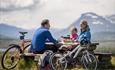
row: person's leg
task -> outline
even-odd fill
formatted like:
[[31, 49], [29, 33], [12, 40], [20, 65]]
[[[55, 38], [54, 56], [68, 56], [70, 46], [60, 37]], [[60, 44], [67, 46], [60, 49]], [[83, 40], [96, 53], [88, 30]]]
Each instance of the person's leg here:
[[33, 51], [34, 54], [43, 54], [45, 51], [45, 49], [44, 49], [40, 51]]
[[46, 70], [47, 63], [46, 62], [46, 58], [47, 54], [45, 52], [46, 50], [44, 48], [44, 50], [37, 52], [33, 52], [37, 54], [39, 54], [37, 53], [41, 54], [38, 62], [39, 70]]
[[45, 45], [45, 49], [39, 52], [35, 52], [38, 53], [42, 53], [42, 55], [41, 55], [39, 60], [40, 64], [39, 62], [38, 64], [40, 68], [40, 70], [42, 69], [45, 70], [50, 70], [49, 67], [49, 56], [47, 52], [49, 52], [47, 50], [55, 51], [53, 49], [55, 48], [50, 47], [46, 47]]
[[57, 52], [58, 48], [57, 46], [46, 46], [46, 49], [44, 50], [50, 50], [54, 52]]

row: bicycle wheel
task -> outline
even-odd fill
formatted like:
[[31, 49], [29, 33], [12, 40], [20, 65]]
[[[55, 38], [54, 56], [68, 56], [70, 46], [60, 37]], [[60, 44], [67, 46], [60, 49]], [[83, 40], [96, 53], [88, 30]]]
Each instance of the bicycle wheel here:
[[6, 50], [3, 55], [2, 58], [1, 64], [4, 69], [11, 69], [15, 68], [20, 59], [20, 54], [22, 53], [22, 49], [21, 51], [20, 46], [16, 45], [10, 45], [11, 47]]
[[[53, 70], [65, 70], [67, 68], [67, 61], [66, 58], [63, 58], [63, 55], [58, 53], [55, 53], [51, 55], [51, 57], [50, 57], [50, 65], [51, 65], [51, 67]], [[63, 59], [62, 58], [63, 58]]]
[[96, 70], [97, 68], [97, 59], [93, 54], [89, 53], [84, 55], [83, 55], [81, 59], [81, 60], [83, 63], [84, 67], [88, 70]]

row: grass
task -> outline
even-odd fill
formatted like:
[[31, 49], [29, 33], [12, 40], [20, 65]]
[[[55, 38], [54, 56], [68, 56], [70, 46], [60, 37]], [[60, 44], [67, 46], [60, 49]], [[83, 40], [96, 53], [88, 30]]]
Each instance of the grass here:
[[[17, 66], [15, 66], [17, 67], [12, 70], [37, 70], [37, 65], [35, 61], [34, 63], [34, 61], [30, 59], [31, 60], [25, 60], [22, 58], [19, 62]], [[4, 70], [1, 65], [1, 61], [2, 53], [0, 51], [0, 70]]]
[[94, 51], [101, 52], [106, 52], [115, 54], [115, 41], [108, 41], [110, 42], [107, 41], [105, 42], [99, 42], [99, 45], [98, 45], [96, 50]]
[[115, 57], [112, 57], [112, 58], [111, 62], [114, 67], [115, 65]]
[[10, 44], [16, 44], [20, 41], [18, 40], [13, 39], [13, 40], [8, 39], [0, 39], [0, 48], [8, 48]]
[[[34, 61], [30, 59], [31, 60], [27, 60], [21, 59], [15, 69], [12, 70], [38, 70], [37, 67], [37, 62], [34, 62]], [[112, 56], [111, 62], [114, 67], [115, 65], [115, 56]], [[77, 68], [70, 69], [73, 70], [86, 70], [84, 69], [80, 66]], [[107, 70], [113, 70], [115, 69], [107, 68], [101, 68], [97, 70], [104, 70], [102, 69]], [[1, 68], [1, 64], [0, 66], [0, 70], [4, 70]], [[1, 57], [1, 53], [0, 56]], [[0, 59], [1, 61], [1, 58]]]
[[37, 70], [37, 64], [32, 60], [26, 61], [23, 59], [22, 58], [17, 66], [17, 70], [20, 69], [18, 70], [23, 70], [21, 69], [26, 70]]
[[[25, 62], [25, 60], [23, 59], [21, 59], [17, 66], [14, 70], [37, 70], [37, 63], [32, 60], [29, 60]], [[95, 51], [100, 52], [109, 52], [115, 54], [115, 41], [107, 41], [103, 42], [99, 42], [100, 44]], [[4, 47], [8, 48], [8, 45], [12, 43], [12, 42], [15, 43], [17, 42], [13, 41], [1, 40], [0, 40], [0, 47]], [[115, 67], [115, 56], [112, 56], [111, 62], [114, 67]], [[77, 68], [70, 69], [73, 70], [85, 70], [81, 67]], [[105, 68], [107, 69], [102, 68], [99, 70], [112, 70], [111, 67], [109, 68]], [[1, 61], [2, 54], [0, 51], [0, 63]], [[3, 70], [1, 66], [1, 62], [0, 65], [0, 70]]]
[[[0, 63], [1, 61], [2, 53], [0, 51]], [[0, 64], [0, 70], [2, 69], [1, 62]]]

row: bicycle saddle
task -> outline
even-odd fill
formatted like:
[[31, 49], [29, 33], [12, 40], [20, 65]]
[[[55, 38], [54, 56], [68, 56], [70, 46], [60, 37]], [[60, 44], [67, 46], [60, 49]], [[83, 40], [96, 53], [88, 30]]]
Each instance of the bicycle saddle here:
[[23, 35], [24, 35], [28, 33], [29, 32], [18, 32]]

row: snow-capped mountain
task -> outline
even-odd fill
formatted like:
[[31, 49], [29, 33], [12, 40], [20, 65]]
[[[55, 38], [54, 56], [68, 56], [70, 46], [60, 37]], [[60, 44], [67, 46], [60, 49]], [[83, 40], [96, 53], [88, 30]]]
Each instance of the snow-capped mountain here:
[[106, 18], [110, 21], [115, 24], [115, 13], [114, 15], [106, 16]]
[[71, 25], [69, 28], [73, 26], [76, 26], [79, 30], [79, 27], [81, 20], [86, 20], [88, 23], [91, 29], [92, 34], [93, 33], [98, 32], [115, 32], [115, 24], [112, 22], [110, 21], [114, 21], [110, 19], [108, 20], [107, 18], [103, 17], [91, 12], [88, 12], [83, 14], [82, 13], [81, 17], [72, 24]]
[[56, 32], [58, 33], [58, 37], [62, 35], [68, 35], [70, 31], [70, 28], [73, 27], [73, 26], [78, 28], [79, 34], [80, 32], [80, 24], [81, 20], [87, 20], [92, 34], [92, 39], [94, 39], [98, 40], [99, 37], [99, 39], [108, 40], [115, 40], [115, 23], [113, 23], [114, 20], [112, 15], [112, 19], [107, 17], [100, 16], [96, 14], [91, 12], [86, 12], [88, 13], [84, 13], [75, 21], [67, 28], [60, 31], [61, 32]]
[[[101, 39], [103, 35], [106, 35], [106, 38], [111, 39], [115, 36], [115, 24], [113, 23], [114, 19], [114, 15], [112, 16], [106, 17], [100, 16], [96, 14], [91, 12], [86, 12], [88, 13], [84, 13], [77, 19], [67, 28], [63, 29], [58, 29], [52, 28], [51, 31], [53, 35], [53, 37], [58, 38], [60, 38], [60, 36], [65, 36], [69, 34], [70, 32], [70, 28], [73, 26], [77, 27], [79, 31], [80, 26], [79, 28], [81, 20], [87, 20], [90, 27], [91, 33], [92, 33], [92, 37], [95, 37], [96, 38], [100, 36]], [[30, 30], [24, 29], [9, 25], [5, 24], [0, 24], [0, 35], [3, 36], [4, 36], [12, 38], [19, 38], [19, 33], [17, 32], [22, 31], [26, 31], [28, 32], [27, 37], [32, 38], [34, 30], [35, 29]]]

